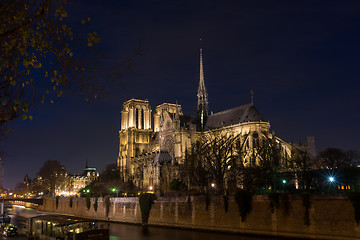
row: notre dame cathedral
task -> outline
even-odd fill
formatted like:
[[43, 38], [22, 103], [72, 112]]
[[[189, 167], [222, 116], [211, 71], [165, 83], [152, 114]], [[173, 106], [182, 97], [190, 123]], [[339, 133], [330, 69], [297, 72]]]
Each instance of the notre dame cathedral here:
[[[289, 144], [274, 136], [270, 132], [270, 123], [264, 119], [253, 104], [253, 100], [248, 104], [243, 105], [212, 114], [209, 114], [208, 103], [208, 96], [204, 80], [202, 48], [200, 51], [200, 74], [199, 85], [197, 95], [198, 99], [197, 106], [198, 111], [196, 115], [184, 115], [180, 104], [168, 103], [164, 103], [156, 107], [153, 116], [153, 128], [152, 125], [152, 110], [148, 100], [132, 99], [125, 101], [121, 112], [121, 129], [119, 133], [120, 142], [119, 147], [119, 155], [117, 163], [122, 175], [126, 179], [130, 179], [138, 186], [142, 188], [155, 191], [164, 189], [168, 189], [169, 184], [172, 179], [177, 178], [178, 172], [175, 167], [184, 161], [186, 150], [191, 148], [192, 144], [194, 144], [199, 134], [205, 134], [212, 131], [223, 131], [236, 133], [246, 137], [246, 149], [252, 149], [257, 139], [265, 135], [271, 138], [275, 138], [278, 143], [281, 144], [284, 152], [289, 152], [290, 147]], [[246, 163], [246, 155], [243, 162]]]

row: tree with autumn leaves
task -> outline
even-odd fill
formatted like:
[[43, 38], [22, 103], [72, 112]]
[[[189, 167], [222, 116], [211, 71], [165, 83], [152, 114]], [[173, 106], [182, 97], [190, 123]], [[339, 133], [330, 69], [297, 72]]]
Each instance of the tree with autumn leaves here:
[[[33, 119], [29, 111], [36, 104], [47, 102], [53, 103], [54, 99], [61, 96], [68, 91], [78, 93], [87, 103], [97, 100], [104, 90], [105, 83], [103, 73], [108, 71], [120, 73], [123, 69], [127, 67], [134, 56], [140, 54], [137, 49], [129, 59], [110, 67], [101, 67], [95, 46], [101, 40], [96, 32], [90, 32], [83, 36], [72, 28], [66, 9], [66, 0], [57, 1], [43, 0], [3, 0], [0, 5], [0, 126], [2, 133], [6, 133], [6, 123], [19, 117], [23, 119]], [[79, 23], [88, 24], [91, 19], [79, 19]]]

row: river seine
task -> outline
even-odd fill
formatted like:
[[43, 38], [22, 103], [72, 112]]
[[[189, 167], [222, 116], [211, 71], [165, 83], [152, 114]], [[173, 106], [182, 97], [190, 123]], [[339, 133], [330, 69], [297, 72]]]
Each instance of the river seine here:
[[[110, 235], [110, 240], [204, 240], [272, 240], [276, 240], [280, 238], [276, 238], [245, 236], [237, 234], [230, 234], [214, 232], [209, 232], [188, 230], [172, 228], [150, 227], [145, 228], [138, 225], [115, 223], [101, 223], [104, 224], [109, 225]], [[46, 214], [29, 208], [25, 208], [21, 206], [13, 206], [15, 207], [6, 206], [5, 209], [6, 213], [12, 217], [11, 222], [19, 227], [17, 228], [25, 233], [26, 227], [26, 218], [27, 218], [41, 214]], [[23, 234], [23, 237], [19, 236], [19, 239], [25, 239]]]

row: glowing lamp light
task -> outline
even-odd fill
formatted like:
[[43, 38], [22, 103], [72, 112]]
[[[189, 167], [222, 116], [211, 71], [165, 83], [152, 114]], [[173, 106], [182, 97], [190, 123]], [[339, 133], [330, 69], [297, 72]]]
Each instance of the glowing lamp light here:
[[91, 191], [88, 189], [85, 191], [88, 193]]
[[284, 178], [282, 181], [283, 184], [286, 184], [286, 180]]
[[117, 190], [114, 188], [113, 187], [112, 192], [115, 192]]
[[330, 176], [332, 177], [329, 177], [329, 180], [331, 183], [335, 181], [334, 177]]
[[215, 183], [211, 183], [211, 187], [214, 188], [215, 188]]
[[153, 186], [149, 186], [149, 190], [153, 190]]

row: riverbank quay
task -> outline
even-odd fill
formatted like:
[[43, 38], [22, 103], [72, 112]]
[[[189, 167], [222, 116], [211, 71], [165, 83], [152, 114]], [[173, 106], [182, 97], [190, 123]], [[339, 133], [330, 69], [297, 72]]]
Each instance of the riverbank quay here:
[[[332, 239], [341, 240], [360, 239], [360, 226], [356, 223], [353, 205], [345, 195], [310, 195], [305, 202], [303, 195], [294, 195], [282, 194], [275, 198], [270, 199], [268, 195], [256, 195], [252, 197], [251, 209], [243, 222], [240, 216], [238, 205], [233, 197], [213, 196], [209, 197], [203, 196], [178, 197], [170, 198], [158, 198], [152, 206], [148, 223], [148, 225], [174, 227], [188, 229], [217, 231], [255, 235], [272, 236], [312, 239]], [[61, 198], [45, 198], [43, 205], [37, 208], [42, 211], [66, 214], [106, 221], [138, 224], [142, 224], [141, 213], [138, 198], [131, 197], [125, 198], [92, 198], [88, 200], [84, 198]]]

